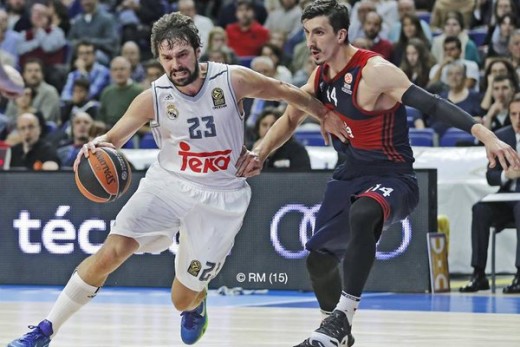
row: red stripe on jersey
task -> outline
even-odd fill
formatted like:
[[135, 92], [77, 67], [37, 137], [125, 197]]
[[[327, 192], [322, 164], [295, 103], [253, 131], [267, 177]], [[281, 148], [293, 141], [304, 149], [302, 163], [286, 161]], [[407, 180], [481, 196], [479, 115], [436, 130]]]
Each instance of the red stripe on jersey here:
[[383, 141], [384, 151], [390, 160], [401, 162], [405, 161], [401, 154], [398, 153], [394, 146], [393, 141], [393, 137], [395, 122], [395, 112], [390, 112], [383, 115], [384, 119], [383, 137]]
[[390, 216], [391, 209], [389, 204], [381, 195], [377, 193], [372, 191], [367, 191], [356, 196], [359, 197], [367, 197], [371, 198], [375, 200], [379, 203], [383, 210], [384, 216], [384, 220], [386, 221]]

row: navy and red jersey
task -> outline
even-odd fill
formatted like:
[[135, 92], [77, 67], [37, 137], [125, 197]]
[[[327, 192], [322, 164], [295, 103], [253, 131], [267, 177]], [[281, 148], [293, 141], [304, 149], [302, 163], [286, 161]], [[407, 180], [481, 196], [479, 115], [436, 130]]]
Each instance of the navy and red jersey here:
[[328, 65], [321, 65], [316, 73], [315, 88], [316, 97], [339, 115], [346, 124], [350, 136], [349, 143], [345, 144], [333, 136], [333, 144], [335, 149], [346, 156], [346, 161], [335, 171], [333, 178], [338, 179], [351, 179], [357, 177], [369, 175], [413, 174], [413, 153], [409, 143], [408, 130], [405, 106], [398, 102], [391, 109], [372, 111], [363, 110], [356, 102], [358, 86], [362, 76], [362, 70], [368, 59], [378, 55], [370, 51], [359, 49], [340, 73], [330, 79], [327, 74], [328, 70]]

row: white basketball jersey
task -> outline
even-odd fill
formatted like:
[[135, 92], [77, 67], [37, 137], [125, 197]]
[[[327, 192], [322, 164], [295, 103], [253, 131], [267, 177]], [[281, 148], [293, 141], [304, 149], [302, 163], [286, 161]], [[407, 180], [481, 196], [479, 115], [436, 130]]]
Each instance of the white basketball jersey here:
[[244, 186], [244, 179], [235, 177], [236, 170], [235, 164], [239, 157], [244, 141], [244, 123], [243, 116], [240, 112], [232, 86], [229, 65], [209, 62], [205, 80], [201, 89], [196, 96], [188, 96], [178, 91], [168, 78], [166, 74], [152, 83], [152, 89], [155, 112], [155, 120], [150, 123], [154, 137], [160, 150], [158, 157], [159, 162], [162, 167], [179, 175], [186, 180], [209, 187], [221, 189], [231, 189]]

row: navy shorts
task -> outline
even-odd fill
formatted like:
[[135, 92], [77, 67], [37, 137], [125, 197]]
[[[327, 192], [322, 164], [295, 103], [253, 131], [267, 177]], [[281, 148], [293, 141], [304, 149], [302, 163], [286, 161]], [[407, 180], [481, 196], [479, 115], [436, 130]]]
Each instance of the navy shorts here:
[[350, 180], [332, 180], [328, 182], [323, 201], [317, 214], [314, 234], [306, 245], [308, 251], [317, 251], [336, 255], [339, 260], [343, 258], [350, 234], [349, 215], [351, 205], [358, 197], [369, 197], [377, 201], [382, 207], [384, 214], [384, 223], [383, 230], [387, 229], [390, 225], [406, 218], [417, 206], [419, 198], [419, 193], [416, 176], [410, 175], [393, 175], [391, 176], [371, 176], [361, 177]]

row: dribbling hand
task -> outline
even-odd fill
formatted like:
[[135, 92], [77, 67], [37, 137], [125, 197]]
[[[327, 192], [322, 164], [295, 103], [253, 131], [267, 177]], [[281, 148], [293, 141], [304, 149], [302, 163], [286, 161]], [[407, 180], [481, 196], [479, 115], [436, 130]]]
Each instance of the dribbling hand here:
[[83, 145], [81, 149], [78, 153], [74, 163], [73, 168], [74, 172], [76, 171], [80, 162], [82, 155], [86, 158], [89, 156], [90, 152], [95, 153], [97, 149], [97, 147], [109, 147], [115, 149], [116, 147], [111, 143], [106, 141], [101, 137], [99, 137], [94, 139]]

